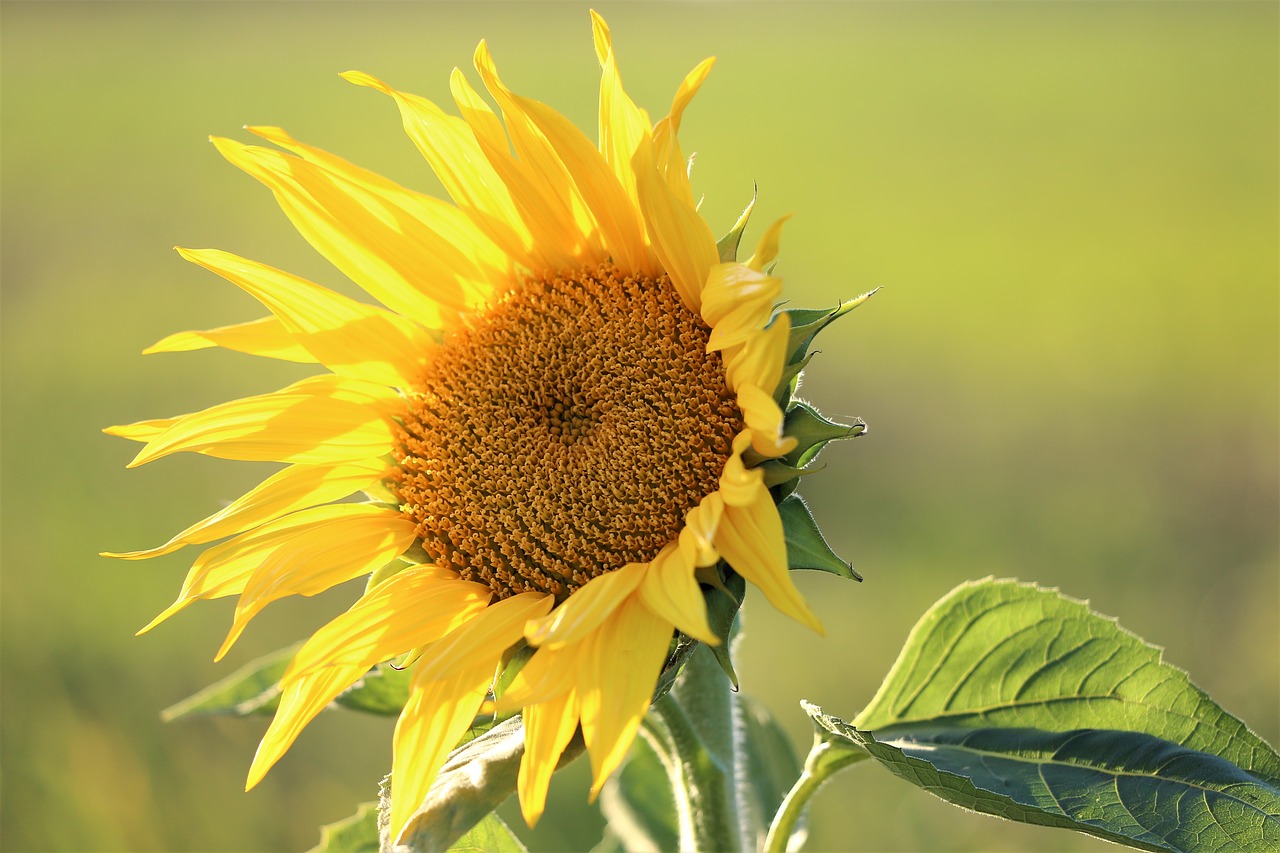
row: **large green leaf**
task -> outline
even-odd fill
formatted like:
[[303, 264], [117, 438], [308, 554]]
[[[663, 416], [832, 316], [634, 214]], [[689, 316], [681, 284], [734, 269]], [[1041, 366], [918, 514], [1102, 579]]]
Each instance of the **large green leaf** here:
[[850, 736], [895, 774], [959, 806], [1027, 823], [1072, 829], [1134, 847], [1185, 851], [1280, 850], [1280, 790], [1221, 758], [1142, 733], [1088, 729], [1059, 733], [1010, 728], [915, 731], [885, 740], [873, 733], [850, 730]]
[[1267, 782], [1280, 785], [1280, 756], [1265, 742], [1191, 683], [1185, 672], [1161, 660], [1161, 651], [1092, 610], [1084, 603], [1032, 585], [989, 579], [962, 585], [933, 606], [913, 629], [899, 658], [874, 699], [852, 722], [859, 730], [876, 732], [878, 739], [919, 729], [968, 728], [1029, 728], [1058, 732], [1086, 728], [1143, 732], [1190, 749], [1216, 755]]
[[490, 813], [455, 842], [449, 849], [450, 853], [528, 853], [525, 846], [496, 813]]
[[322, 826], [320, 843], [308, 853], [378, 853], [379, 845], [378, 812], [376, 802], [362, 803], [355, 814], [338, 822]]
[[239, 716], [270, 714], [276, 710], [280, 692], [278, 683], [301, 644], [299, 643], [253, 660], [226, 677], [162, 711], [161, 716], [166, 721], [192, 717], [216, 715]]

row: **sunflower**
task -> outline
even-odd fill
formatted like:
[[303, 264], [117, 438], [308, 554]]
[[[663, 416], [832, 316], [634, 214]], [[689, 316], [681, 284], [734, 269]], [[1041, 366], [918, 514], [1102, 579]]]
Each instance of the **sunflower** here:
[[736, 235], [725, 257], [697, 208], [677, 135], [682, 115], [713, 65], [705, 60], [682, 80], [668, 114], [654, 123], [623, 91], [607, 24], [592, 13], [594, 44], [601, 70], [598, 146], [557, 112], [504, 86], [484, 41], [474, 54], [475, 67], [501, 118], [456, 68], [450, 81], [459, 116], [358, 71], [342, 76], [393, 98], [408, 133], [452, 197], [451, 203], [410, 190], [268, 126], [247, 128], [275, 148], [213, 139], [225, 158], [269, 187], [288, 218], [313, 247], [382, 306], [363, 303], [278, 269], [222, 251], [179, 249], [181, 255], [249, 292], [271, 313], [255, 322], [169, 336], [146, 352], [170, 352], [217, 346], [258, 356], [321, 365], [326, 372], [280, 389], [181, 416], [109, 428], [106, 432], [145, 443], [130, 468], [179, 451], [287, 465], [233, 503], [153, 549], [110, 555], [135, 560], [218, 541], [197, 557], [176, 600], [144, 632], [198, 600], [238, 595], [232, 627], [216, 657], [223, 657], [251, 619], [271, 602], [370, 576], [363, 596], [304, 643], [282, 679], [280, 705], [251, 765], [247, 787], [255, 785], [318, 713], [372, 668], [388, 660], [412, 669], [411, 693], [395, 727], [390, 827], [395, 838], [492, 692], [495, 676], [516, 658], [523, 663], [492, 706], [498, 714], [522, 713], [526, 736], [517, 793], [530, 826], [541, 816], [552, 771], [579, 727], [591, 761], [594, 797], [628, 751], [678, 635], [716, 646], [703, 595], [728, 569], [754, 584], [777, 609], [820, 632], [821, 628], [789, 577], [783, 525], [764, 467], [797, 449], [778, 395], [798, 372], [788, 313], [774, 311], [782, 283], [771, 274], [782, 222], [769, 227], [748, 261], [736, 261]]

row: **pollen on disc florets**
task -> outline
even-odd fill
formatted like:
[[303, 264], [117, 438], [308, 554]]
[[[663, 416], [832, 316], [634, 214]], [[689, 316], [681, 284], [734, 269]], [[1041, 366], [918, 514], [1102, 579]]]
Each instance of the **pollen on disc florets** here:
[[735, 435], [744, 427], [734, 394], [727, 389], [721, 356], [706, 350], [710, 329], [679, 297], [669, 279], [625, 276], [608, 266], [526, 281], [444, 340], [417, 385], [405, 390], [407, 404], [398, 433], [395, 487], [404, 513], [415, 522], [423, 548], [433, 562], [492, 588], [498, 599], [528, 591], [550, 592], [560, 601], [596, 576], [634, 562], [647, 562], [678, 535], [686, 512], [716, 489]]

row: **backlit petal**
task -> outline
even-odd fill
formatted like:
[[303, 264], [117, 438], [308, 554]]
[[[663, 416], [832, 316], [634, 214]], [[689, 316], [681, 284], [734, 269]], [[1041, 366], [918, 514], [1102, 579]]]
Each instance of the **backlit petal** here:
[[676, 196], [657, 172], [651, 143], [643, 139], [632, 161], [636, 179], [638, 196], [647, 232], [657, 255], [685, 304], [691, 310], [698, 311], [702, 303], [702, 294], [712, 267], [719, 260], [715, 239], [709, 227], [690, 203]]
[[421, 326], [380, 307], [360, 303], [294, 275], [222, 251], [178, 249], [183, 257], [220, 275], [252, 295], [271, 311], [293, 338], [321, 363], [337, 374], [390, 386], [404, 387], [416, 380], [434, 343]]
[[525, 752], [521, 762], [517, 786], [522, 813], [529, 827], [534, 827], [544, 810], [548, 786], [561, 755], [577, 729], [579, 712], [576, 692], [570, 690], [555, 698], [525, 708], [523, 715], [525, 731]]
[[200, 331], [187, 331], [171, 334], [144, 350], [142, 354], [191, 351], [215, 347], [219, 347], [257, 356], [301, 363], [316, 363], [317, 359], [309, 352], [298, 344], [276, 317], [267, 317], [262, 319]]
[[451, 677], [470, 661], [486, 660], [491, 671], [506, 650], [522, 638], [526, 621], [543, 616], [554, 605], [554, 598], [549, 594], [529, 592], [516, 595], [492, 604], [481, 613], [432, 646], [416, 665], [417, 677], [424, 682]]
[[542, 618], [531, 620], [525, 631], [525, 638], [533, 645], [550, 649], [557, 649], [580, 640], [609, 617], [636, 588], [643, 579], [645, 564], [628, 564], [622, 568], [597, 576], [575, 592], [550, 614]]
[[780, 381], [787, 354], [790, 330], [789, 316], [785, 313], [780, 313], [769, 327], [759, 334], [749, 338], [743, 346], [734, 352], [725, 367], [728, 387], [732, 390], [743, 384], [753, 385], [773, 395]]
[[694, 576], [696, 566], [684, 557], [680, 549], [672, 542], [649, 565], [639, 589], [640, 600], [655, 614], [670, 622], [687, 635], [710, 645], [719, 645], [719, 640], [709, 626], [704, 598], [700, 587]]

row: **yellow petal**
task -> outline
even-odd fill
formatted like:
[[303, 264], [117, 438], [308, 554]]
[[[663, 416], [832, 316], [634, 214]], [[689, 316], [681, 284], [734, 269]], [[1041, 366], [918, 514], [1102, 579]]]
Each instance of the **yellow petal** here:
[[583, 644], [579, 643], [562, 648], [554, 649], [539, 648], [516, 675], [496, 703], [496, 709], [499, 714], [505, 714], [561, 696], [575, 687], [577, 675], [583, 653]]
[[295, 385], [275, 393], [239, 399], [181, 417], [168, 428], [150, 440], [127, 467], [134, 467], [178, 451], [200, 452], [217, 458], [314, 464], [330, 464], [373, 457], [389, 452], [394, 443], [387, 409], [370, 401], [363, 403], [320, 391], [318, 385], [311, 387]]
[[443, 680], [428, 680], [421, 677], [421, 671], [416, 672], [409, 699], [399, 717], [394, 733], [391, 788], [390, 837], [398, 842], [398, 836], [408, 820], [424, 800], [447, 756], [470, 726], [484, 698], [489, 683], [492, 679], [494, 660], [462, 667]]
[[796, 438], [783, 435], [784, 414], [772, 396], [755, 385], [745, 384], [737, 388], [737, 401], [745, 423], [752, 435], [752, 448], [761, 455], [770, 458], [782, 457], [796, 448], [798, 442]]
[[653, 690], [666, 655], [672, 634], [672, 623], [655, 615], [635, 597], [619, 608], [615, 616], [602, 624], [583, 644], [586, 648], [585, 659], [579, 671], [578, 692], [581, 704], [581, 723], [593, 770], [592, 800], [597, 795], [608, 777], [623, 759], [650, 704]]
[[240, 538], [237, 558], [248, 559], [257, 564], [247, 581], [237, 604], [232, 628], [215, 658], [219, 660], [227, 653], [252, 618], [271, 602], [293, 595], [313, 596], [339, 584], [376, 570], [402, 554], [415, 539], [416, 525], [397, 511], [374, 505], [358, 504], [338, 504], [306, 509], [265, 525]]
[[645, 564], [634, 563], [596, 577], [575, 592], [550, 614], [540, 619], [530, 620], [524, 635], [531, 645], [553, 649], [560, 648], [580, 640], [611, 616], [620, 605], [639, 585], [644, 576]]
[[737, 573], [758, 587], [777, 610], [808, 626], [821, 635], [825, 633], [820, 623], [807, 606], [791, 579], [787, 564], [784, 533], [778, 512], [767, 489], [759, 482], [754, 499], [745, 505], [727, 505], [716, 538], [716, 547]]
[[389, 386], [406, 387], [418, 379], [427, 355], [434, 347], [433, 341], [421, 327], [398, 315], [379, 307], [362, 304], [294, 275], [222, 251], [178, 249], [184, 258], [217, 273], [252, 295], [271, 311], [292, 337], [321, 363], [341, 375]]
[[571, 690], [553, 699], [524, 708], [523, 716], [525, 735], [525, 752], [522, 758], [518, 778], [518, 792], [522, 813], [529, 827], [535, 826], [544, 810], [547, 792], [551, 777], [564, 750], [577, 728], [579, 712], [576, 693]]
[[276, 713], [257, 749], [248, 774], [246, 791], [255, 786], [288, 749], [307, 724], [339, 694], [367, 672], [367, 667], [349, 665], [327, 668], [310, 673], [308, 677], [282, 684], [280, 700]]
[[623, 89], [612, 48], [611, 39], [607, 25], [601, 16], [592, 10], [591, 15], [596, 50], [602, 71], [599, 96], [599, 149], [633, 204], [639, 206], [635, 174], [632, 168], [631, 161], [642, 139], [647, 138], [651, 131], [649, 119], [643, 110], [639, 109]]
[[[343, 77], [354, 84], [373, 88], [393, 98], [400, 112], [405, 130], [440, 180], [455, 203], [518, 264], [527, 267], [538, 266], [534, 259], [539, 257], [529, 230], [518, 213], [509, 191], [488, 162], [467, 122], [445, 113], [429, 100], [396, 90], [371, 75], [353, 71], [344, 73]], [[499, 124], [498, 130], [504, 146], [505, 140]]]
[[[685, 524], [678, 537], [678, 546], [684, 556], [685, 561], [695, 567], [704, 567], [714, 565], [719, 559], [719, 554], [714, 548], [714, 537], [723, 513], [724, 497], [717, 491], [705, 497], [685, 515]], [[741, 463], [740, 455], [735, 458]]]
[[[488, 90], [501, 107], [515, 157], [480, 138], [481, 146], [495, 169], [510, 189], [517, 206], [539, 245], [547, 241], [537, 220], [545, 218], [559, 229], [560, 254], [566, 253], [577, 265], [602, 263], [608, 256], [588, 206], [575, 186], [565, 165], [547, 140], [501, 82], [485, 42], [481, 40], [475, 52], [474, 63]], [[464, 117], [471, 122], [475, 113], [464, 109]]]
[[124, 425], [116, 425], [107, 427], [102, 430], [105, 434], [142, 442], [148, 442], [160, 435], [176, 423], [181, 418], [177, 417], [151, 419]]
[[726, 363], [725, 370], [728, 387], [732, 390], [743, 384], [753, 385], [771, 394], [777, 389], [782, 373], [789, 343], [790, 327], [789, 316], [782, 312], [774, 319], [772, 324], [761, 333], [750, 338]]
[[300, 234], [321, 254], [368, 293], [393, 310], [433, 329], [451, 327], [460, 313], [483, 303], [492, 290], [484, 268], [471, 258], [484, 255], [485, 238], [476, 230], [470, 240], [457, 245], [443, 238], [429, 224], [372, 188], [352, 182], [300, 158], [259, 146], [247, 146], [229, 139], [213, 138], [215, 146], [230, 161], [266, 185]]
[[190, 544], [200, 544], [239, 533], [298, 510], [340, 499], [362, 489], [380, 479], [387, 473], [387, 464], [381, 460], [375, 459], [330, 466], [294, 465], [281, 470], [226, 507], [180, 532], [163, 545], [147, 550], [119, 553], [104, 552], [103, 556], [125, 559], [143, 559], [170, 553]]
[[719, 260], [713, 233], [691, 204], [677, 197], [657, 172], [651, 142], [642, 139], [632, 163], [636, 179], [637, 191], [646, 229], [656, 254], [686, 306], [695, 312], [701, 308], [703, 290], [707, 283], [710, 270]]
[[460, 669], [468, 665], [468, 661], [487, 660], [491, 671], [506, 650], [522, 638], [526, 621], [543, 616], [554, 605], [554, 597], [548, 594], [531, 592], [516, 595], [490, 605], [480, 614], [433, 645], [416, 666], [417, 677], [424, 682], [452, 677]]
[[703, 294], [702, 317], [713, 329], [707, 347], [709, 351], [722, 350], [748, 341], [768, 325], [774, 303], [781, 293], [782, 283], [780, 279], [764, 275], [738, 262], [716, 264], [710, 271], [707, 287]]
[[313, 670], [349, 664], [367, 667], [439, 639], [484, 609], [493, 594], [488, 587], [468, 581], [445, 579], [432, 567], [410, 567], [394, 575], [364, 595], [347, 611], [314, 633], [294, 659], [284, 677], [284, 681], [296, 679]]
[[758, 498], [759, 491], [763, 487], [763, 471], [758, 468], [747, 469], [741, 456], [752, 443], [751, 430], [745, 430], [734, 437], [731, 454], [719, 479], [718, 493], [726, 506], [747, 506]]
[[575, 195], [590, 212], [591, 220], [584, 222], [586, 227], [598, 226], [603, 240], [604, 249], [622, 272], [650, 275], [656, 271], [656, 263], [647, 246], [634, 203], [597, 149], [581, 131], [562, 115], [538, 101], [518, 96], [506, 89], [494, 72], [485, 77], [486, 83], [502, 104], [509, 123], [513, 112], [518, 112], [550, 147], [551, 153], [570, 177]]
[[781, 231], [783, 226], [790, 217], [790, 214], [776, 221], [767, 229], [760, 239], [755, 253], [747, 260], [746, 265], [757, 272], [761, 272], [776, 259], [779, 249]]
[[655, 614], [674, 625], [687, 635], [710, 645], [719, 645], [719, 640], [709, 626], [704, 598], [700, 587], [694, 576], [696, 566], [686, 559], [678, 547], [673, 543], [668, 546], [650, 563], [639, 589], [640, 600]]
[[685, 77], [674, 98], [670, 113], [655, 124], [652, 135], [654, 145], [655, 159], [659, 172], [675, 196], [688, 206], [695, 206], [688, 174], [688, 167], [679, 145], [677, 136], [680, 122], [684, 111], [705, 80], [715, 62], [715, 58], [708, 58], [700, 63]]
[[191, 351], [213, 347], [219, 347], [258, 356], [301, 363], [316, 363], [317, 359], [309, 352], [298, 344], [276, 317], [267, 317], [258, 320], [201, 331], [187, 331], [171, 334], [144, 350], [142, 354]]

